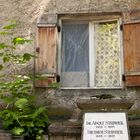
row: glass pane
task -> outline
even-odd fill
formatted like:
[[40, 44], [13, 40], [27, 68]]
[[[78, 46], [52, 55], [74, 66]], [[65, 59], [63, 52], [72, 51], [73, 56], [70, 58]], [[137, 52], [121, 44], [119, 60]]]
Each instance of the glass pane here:
[[118, 25], [116, 20], [116, 22], [114, 21], [115, 22], [101, 23], [95, 24], [95, 49], [96, 55], [95, 53], [96, 59], [95, 58], [96, 63], [95, 74], [95, 86], [98, 87], [119, 87], [120, 85], [120, 78], [119, 61], [120, 53], [119, 46], [118, 41], [119, 43], [118, 34]]
[[63, 25], [63, 45], [62, 43], [63, 49], [63, 56], [62, 60], [63, 64], [63, 71], [66, 72], [88, 72], [89, 70], [89, 46], [89, 33], [88, 24], [82, 24], [78, 23], [72, 24], [68, 23]]
[[62, 48], [63, 46], [62, 53], [62, 76], [61, 83], [62, 81], [62, 86], [69, 87], [87, 87], [88, 85], [89, 66], [89, 28], [88, 23], [65, 23], [63, 24], [62, 39]]

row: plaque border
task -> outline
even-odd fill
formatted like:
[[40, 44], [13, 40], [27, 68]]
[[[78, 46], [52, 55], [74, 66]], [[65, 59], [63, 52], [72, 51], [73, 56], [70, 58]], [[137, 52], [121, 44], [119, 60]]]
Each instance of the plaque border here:
[[85, 112], [84, 111], [83, 116], [82, 129], [81, 140], [84, 140], [83, 137], [84, 132], [83, 134], [84, 130], [84, 126], [85, 116], [86, 113], [121, 113], [125, 114], [126, 124], [128, 135], [128, 140], [131, 140], [129, 127], [128, 120], [128, 113], [123, 111], [116, 111], [112, 112], [108, 111], [106, 112], [100, 111], [92, 112], [88, 111], [90, 112]]

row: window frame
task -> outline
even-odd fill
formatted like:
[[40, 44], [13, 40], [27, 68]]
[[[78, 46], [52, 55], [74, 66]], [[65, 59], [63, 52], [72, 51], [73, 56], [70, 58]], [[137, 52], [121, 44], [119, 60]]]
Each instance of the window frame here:
[[[81, 18], [65, 16], [64, 17], [60, 17], [58, 23], [61, 29], [61, 30], [58, 34], [58, 73], [60, 76], [60, 88], [63, 89], [122, 89], [124, 87], [122, 79], [122, 76], [124, 72], [124, 67], [122, 62], [123, 62], [123, 47], [122, 31], [120, 30], [120, 26], [122, 22], [120, 16], [104, 16], [94, 17], [96, 16], [88, 17], [83, 17]], [[89, 87], [64, 87], [61, 85], [61, 81], [62, 63], [62, 27], [63, 29], [62, 22], [65, 21], [73, 22], [78, 21], [88, 21], [89, 25]], [[120, 86], [118, 87], [96, 87], [95, 84], [95, 59], [93, 61], [93, 57], [95, 58], [95, 54], [94, 37], [94, 29], [95, 23], [104, 22], [109, 22], [112, 21], [117, 21], [118, 27], [118, 46], [120, 51], [119, 64], [120, 83]], [[94, 53], [94, 57], [93, 55]]]

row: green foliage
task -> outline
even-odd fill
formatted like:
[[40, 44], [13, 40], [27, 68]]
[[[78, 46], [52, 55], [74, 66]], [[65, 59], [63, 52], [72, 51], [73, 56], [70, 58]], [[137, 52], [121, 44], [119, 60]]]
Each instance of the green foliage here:
[[15, 106], [20, 109], [25, 109], [23, 108], [27, 105], [28, 101], [26, 98], [21, 98], [15, 102]]
[[0, 35], [11, 35], [13, 34], [5, 31], [1, 31], [3, 32], [0, 32]]
[[0, 49], [3, 49], [9, 47], [4, 43], [0, 43]]
[[[3, 77], [5, 77], [5, 74], [1, 74], [0, 77], [0, 98], [3, 104], [3, 108], [0, 111], [0, 116], [2, 119], [4, 128], [11, 131], [12, 134], [17, 135], [23, 135], [27, 136], [28, 140], [41, 140], [42, 138], [43, 129], [47, 127], [47, 123], [49, 122], [48, 117], [46, 113], [46, 107], [44, 106], [40, 106], [42, 107], [35, 106], [35, 99], [33, 95], [33, 91], [32, 78], [31, 76], [17, 74], [17, 70], [18, 64], [25, 64], [29, 61], [34, 57], [36, 57], [34, 55], [27, 52], [20, 54], [16, 54], [16, 49], [18, 49], [19, 45], [23, 45], [27, 43], [31, 43], [32, 41], [22, 37], [15, 37], [13, 30], [16, 28], [18, 22], [12, 21], [12, 23], [3, 27], [4, 31], [0, 32], [0, 35], [8, 35], [9, 37], [9, 41], [4, 42], [0, 43], [0, 70], [5, 70], [9, 67], [6, 66], [8, 65], [12, 66], [10, 67], [12, 72], [9, 76], [11, 80], [9, 81], [5, 81], [4, 82]], [[10, 42], [10, 44], [8, 43], [6, 42]]]
[[6, 30], [14, 29], [17, 25], [18, 24], [14, 23], [3, 27], [3, 29], [8, 29]]
[[0, 70], [4, 69], [3, 68], [3, 65], [0, 64]]
[[20, 45], [18, 44], [22, 45], [26, 43], [29, 43], [33, 40], [29, 40], [24, 38], [19, 37], [15, 37], [12, 41], [13, 44], [14, 42], [14, 45]]
[[22, 128], [18, 127], [14, 127], [11, 131], [13, 134], [18, 135], [19, 135], [19, 136], [23, 134], [25, 130], [21, 127]]

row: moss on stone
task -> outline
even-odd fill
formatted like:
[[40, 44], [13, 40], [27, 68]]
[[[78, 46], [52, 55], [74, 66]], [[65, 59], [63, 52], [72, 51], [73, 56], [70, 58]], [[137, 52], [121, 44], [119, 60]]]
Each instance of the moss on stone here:
[[138, 110], [130, 110], [128, 113], [128, 119], [131, 120], [140, 120], [140, 110], [136, 109]]
[[65, 120], [70, 118], [72, 114], [72, 110], [62, 107], [47, 107], [48, 117], [49, 115], [50, 120]]

